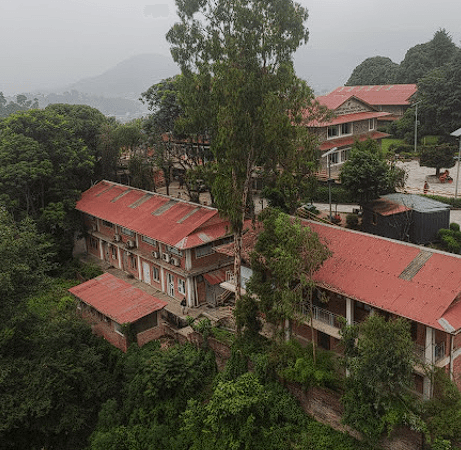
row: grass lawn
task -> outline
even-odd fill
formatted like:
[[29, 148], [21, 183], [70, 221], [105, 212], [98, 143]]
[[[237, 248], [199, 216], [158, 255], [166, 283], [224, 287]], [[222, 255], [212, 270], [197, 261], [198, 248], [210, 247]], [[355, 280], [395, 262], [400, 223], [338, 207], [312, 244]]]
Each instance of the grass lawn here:
[[387, 152], [389, 150], [389, 146], [393, 144], [398, 145], [403, 145], [405, 144], [404, 140], [400, 139], [388, 138], [386, 138], [382, 140], [382, 148], [383, 152]]

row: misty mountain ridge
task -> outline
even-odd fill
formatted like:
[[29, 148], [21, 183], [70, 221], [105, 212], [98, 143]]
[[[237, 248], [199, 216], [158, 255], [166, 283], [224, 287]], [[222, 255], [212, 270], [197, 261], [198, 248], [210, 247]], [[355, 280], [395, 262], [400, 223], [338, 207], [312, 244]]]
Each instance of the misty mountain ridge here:
[[140, 54], [126, 59], [99, 75], [92, 77], [85, 78], [70, 85], [65, 88], [67, 90], [73, 90], [84, 93], [107, 97], [117, 97], [128, 98], [136, 100], [140, 97], [141, 93], [146, 91], [151, 86], [159, 82], [163, 79], [167, 78], [179, 73], [179, 68], [176, 66], [171, 57], [157, 54]]

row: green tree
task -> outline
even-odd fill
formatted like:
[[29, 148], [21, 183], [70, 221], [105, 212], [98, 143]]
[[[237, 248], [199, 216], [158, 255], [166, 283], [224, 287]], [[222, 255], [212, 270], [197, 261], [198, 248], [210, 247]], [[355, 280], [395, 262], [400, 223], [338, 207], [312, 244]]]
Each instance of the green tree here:
[[251, 192], [251, 180], [257, 164], [274, 160], [295, 144], [296, 133], [295, 126], [301, 119], [301, 110], [312, 98], [312, 94], [302, 82], [295, 77], [292, 60], [293, 53], [308, 36], [304, 23], [307, 18], [307, 10], [289, 0], [240, 0], [231, 3], [223, 1], [212, 3], [178, 3], [178, 13], [180, 20], [167, 34], [174, 60], [181, 66], [182, 76], [179, 88], [185, 123], [202, 132], [207, 130], [211, 140], [211, 148], [216, 159], [216, 175], [213, 192], [217, 208], [230, 219], [235, 238], [235, 260], [234, 271], [237, 282], [237, 302], [240, 296], [240, 272], [243, 226], [247, 207]]
[[452, 58], [458, 53], [459, 49], [453, 42], [451, 37], [446, 30], [442, 29], [434, 33], [432, 40], [426, 43], [417, 45], [409, 49], [399, 67], [395, 82], [400, 83], [416, 83], [435, 69], [440, 68], [451, 62]]
[[456, 160], [453, 158], [456, 152], [456, 148], [451, 145], [447, 144], [441, 144], [443, 145], [432, 146], [434, 147], [424, 146], [421, 148], [420, 161], [420, 166], [436, 168], [436, 174], [437, 178], [440, 174], [440, 169], [444, 168], [447, 169], [455, 166]]
[[369, 140], [362, 143], [356, 142], [351, 151], [350, 157], [342, 167], [340, 177], [341, 183], [351, 194], [360, 205], [363, 205], [385, 193], [392, 192], [394, 188], [394, 173], [379, 153], [379, 149], [376, 141]]
[[302, 224], [299, 219], [293, 219], [289, 216], [276, 210], [269, 208], [261, 212], [260, 219], [263, 224], [264, 228], [259, 235], [251, 260], [253, 274], [249, 282], [248, 287], [250, 294], [255, 294], [259, 300], [260, 309], [268, 321], [275, 325], [275, 332], [279, 332], [279, 337], [284, 330], [286, 337], [290, 337], [290, 322], [300, 318], [300, 311], [306, 293], [311, 303], [315, 285], [313, 278], [315, 272], [331, 254], [326, 245], [320, 240], [319, 236], [308, 227]]
[[75, 203], [81, 192], [90, 186], [94, 170], [95, 155], [85, 143], [71, 117], [65, 116], [51, 108], [43, 110], [32, 110], [11, 115], [0, 122], [0, 153], [5, 164], [2, 165], [1, 172], [2, 203], [14, 216], [17, 221], [29, 215], [37, 222], [39, 230], [49, 235], [55, 246], [55, 252], [60, 261], [71, 258], [73, 238], [78, 226], [75, 209]]
[[349, 375], [346, 380], [346, 387], [343, 399], [344, 410], [343, 419], [345, 423], [353, 427], [371, 441], [376, 441], [385, 433], [389, 434], [396, 426], [404, 424], [414, 425], [420, 423], [415, 408], [417, 403], [411, 393], [414, 358], [414, 345], [411, 338], [409, 323], [403, 319], [399, 319], [386, 321], [382, 316], [375, 314], [359, 325], [346, 326], [342, 333], [342, 340], [345, 351], [345, 362]]
[[382, 85], [395, 83], [394, 82], [397, 70], [400, 66], [387, 57], [377, 56], [366, 59], [354, 69], [351, 75], [345, 85], [348, 86], [373, 85]]

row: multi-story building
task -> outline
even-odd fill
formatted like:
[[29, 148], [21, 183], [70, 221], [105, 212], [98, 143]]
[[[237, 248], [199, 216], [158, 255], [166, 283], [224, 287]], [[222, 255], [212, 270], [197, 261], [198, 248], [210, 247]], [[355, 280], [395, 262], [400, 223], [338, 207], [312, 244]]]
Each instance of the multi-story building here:
[[228, 293], [218, 285], [225, 278], [225, 273], [233, 263], [232, 259], [214, 252], [214, 247], [233, 241], [229, 222], [220, 217], [216, 209], [160, 194], [141, 190], [109, 181], [101, 181], [82, 194], [82, 198], [77, 202], [76, 209], [83, 214], [84, 225], [87, 231], [86, 244], [88, 253], [94, 256], [167, 294], [170, 297], [179, 301], [185, 299], [189, 308], [207, 303], [216, 306]]
[[[416, 364], [414, 374], [416, 389], [428, 399], [432, 393], [431, 380], [424, 367], [439, 367], [446, 370], [461, 390], [461, 256], [432, 249], [316, 222], [303, 221], [314, 230], [331, 250], [332, 255], [314, 275], [318, 294], [314, 296], [313, 315], [313, 336], [311, 332], [308, 306], [304, 309], [305, 320], [296, 326], [294, 332], [299, 340], [314, 340], [320, 347], [341, 353], [340, 338], [340, 329], [343, 323], [359, 323], [371, 314], [381, 314], [389, 318], [403, 317], [410, 322], [415, 352], [420, 363]], [[244, 236], [245, 255], [249, 255], [258, 233], [252, 232]], [[247, 263], [242, 270], [242, 278], [251, 277], [251, 269]], [[232, 274], [228, 273], [227, 281], [221, 285], [232, 290]], [[232, 256], [232, 247], [225, 246], [219, 251]]]
[[328, 154], [327, 158], [320, 158], [321, 170], [331, 176], [337, 176], [343, 163], [348, 159], [351, 148], [356, 140], [363, 141], [371, 139], [379, 142], [389, 135], [378, 130], [378, 120], [390, 115], [390, 113], [378, 110], [354, 95], [327, 94], [316, 98], [320, 105], [332, 111], [333, 117], [327, 121], [311, 120], [306, 125], [317, 138], [321, 155]]

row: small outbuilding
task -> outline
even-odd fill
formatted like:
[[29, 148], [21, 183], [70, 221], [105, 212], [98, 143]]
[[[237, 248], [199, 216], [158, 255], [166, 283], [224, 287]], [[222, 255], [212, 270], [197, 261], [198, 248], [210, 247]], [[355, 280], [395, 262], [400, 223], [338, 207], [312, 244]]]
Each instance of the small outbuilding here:
[[389, 238], [420, 244], [427, 244], [436, 241], [438, 229], [449, 228], [450, 220], [450, 206], [423, 196], [411, 194], [394, 193], [380, 197], [364, 207], [362, 223], [362, 230], [369, 233]]
[[78, 299], [78, 309], [84, 318], [90, 322], [94, 333], [102, 336], [113, 345], [125, 352], [132, 341], [136, 342], [141, 346], [150, 341], [161, 337], [163, 330], [159, 325], [159, 319], [158, 314], [168, 303], [155, 297], [108, 273], [104, 274], [74, 287], [68, 290]]

